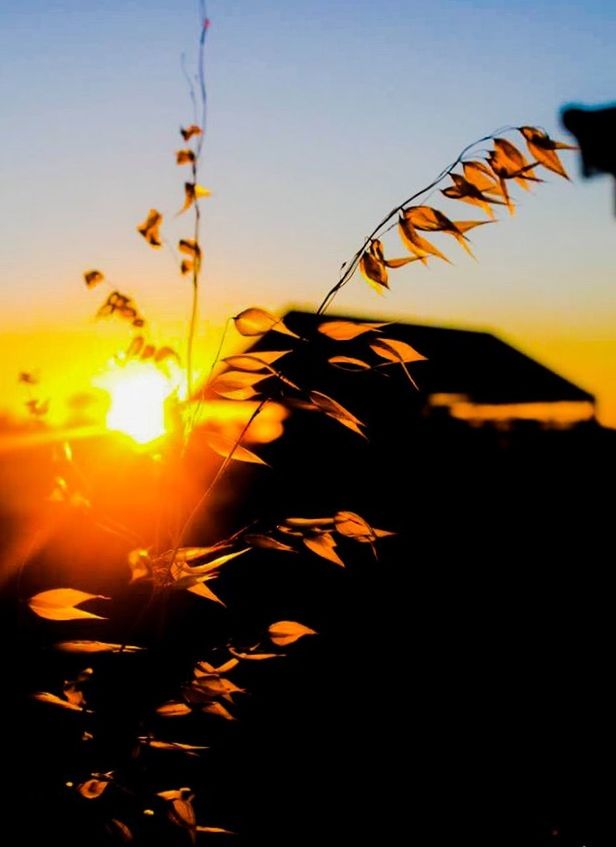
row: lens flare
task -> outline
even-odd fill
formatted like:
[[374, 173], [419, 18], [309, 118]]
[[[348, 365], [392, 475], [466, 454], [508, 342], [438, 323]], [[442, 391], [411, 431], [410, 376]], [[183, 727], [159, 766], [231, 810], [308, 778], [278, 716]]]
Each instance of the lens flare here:
[[167, 401], [176, 389], [174, 382], [152, 363], [138, 362], [130, 362], [120, 367], [116, 366], [97, 380], [97, 385], [103, 388], [109, 393], [111, 400], [106, 419], [106, 425], [109, 430], [121, 432], [129, 436], [140, 445], [145, 445], [163, 436], [168, 431], [167, 410]]

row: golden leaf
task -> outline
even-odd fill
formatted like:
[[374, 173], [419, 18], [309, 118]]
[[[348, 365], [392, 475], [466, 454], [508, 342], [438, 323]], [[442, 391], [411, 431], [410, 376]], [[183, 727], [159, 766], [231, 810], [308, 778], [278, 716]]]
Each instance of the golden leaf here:
[[259, 661], [280, 658], [285, 654], [275, 653], [239, 652], [229, 645], [229, 652], [239, 660]]
[[103, 282], [105, 277], [103, 273], [97, 270], [90, 270], [83, 273], [85, 283], [88, 288], [92, 288]]
[[159, 364], [165, 361], [170, 358], [174, 358], [179, 364], [180, 360], [180, 355], [172, 348], [168, 346], [164, 346], [159, 348], [154, 357], [156, 363]]
[[[227, 396], [242, 389], [251, 388], [259, 382], [270, 377], [270, 374], [261, 374], [252, 372], [236, 371], [227, 371], [214, 378], [208, 385], [208, 388], [214, 391], [221, 396]], [[253, 391], [251, 394], [257, 393]]]
[[141, 234], [150, 245], [157, 248], [162, 245], [159, 229], [162, 223], [163, 217], [156, 209], [150, 209], [145, 221], [137, 227], [137, 231]]
[[216, 827], [202, 826], [196, 826], [196, 831], [199, 832], [215, 834], [226, 834], [233, 835], [237, 833], [220, 827]]
[[456, 227], [461, 233], [465, 233], [470, 230], [478, 226], [488, 225], [497, 222], [495, 221], [488, 221], [485, 220], [481, 221], [455, 221], [453, 222]]
[[329, 517], [325, 518], [307, 518], [291, 517], [285, 519], [283, 523], [290, 527], [303, 530], [325, 529], [334, 528], [334, 519]]
[[256, 454], [239, 444], [237, 440], [219, 433], [212, 432], [208, 432], [205, 437], [207, 444], [214, 452], [223, 457], [238, 461], [250, 463], [267, 465], [267, 463]]
[[334, 356], [327, 359], [330, 364], [343, 370], [352, 371], [367, 370], [371, 369], [372, 366], [362, 360], [356, 358], [344, 356]]
[[59, 650], [72, 653], [100, 653], [111, 652], [116, 653], [120, 652], [131, 653], [142, 652], [145, 648], [133, 645], [123, 645], [119, 643], [109, 643], [98, 641], [78, 640], [72, 641], [64, 641], [56, 643], [54, 647]]
[[336, 545], [335, 540], [331, 534], [327, 532], [316, 532], [306, 535], [303, 539], [304, 545], [314, 553], [319, 556], [344, 568], [345, 564], [335, 551]]
[[222, 359], [226, 364], [241, 371], [258, 371], [266, 369], [271, 371], [270, 366], [279, 359], [291, 351], [289, 350], [281, 351], [258, 351], [258, 353], [233, 355]]
[[199, 260], [201, 256], [201, 250], [197, 241], [191, 237], [186, 239], [181, 239], [178, 244], [179, 251]]
[[201, 710], [206, 713], [221, 717], [227, 720], [235, 720], [235, 718], [220, 702], [217, 701], [201, 706]]
[[188, 141], [194, 136], [202, 134], [202, 130], [199, 126], [195, 124], [191, 124], [189, 127], [180, 129], [180, 132], [184, 140], [184, 141]]
[[574, 146], [556, 141], [550, 138], [548, 134], [534, 127], [524, 126], [519, 128], [526, 141], [528, 149], [532, 156], [543, 166], [566, 179], [570, 179], [556, 151], [557, 149], [570, 150], [578, 149]]
[[224, 606], [226, 604], [203, 582], [197, 582], [197, 583], [186, 588], [189, 592]]
[[401, 240], [408, 250], [416, 256], [418, 260], [426, 264], [428, 255], [433, 255], [449, 263], [450, 261], [436, 246], [418, 234], [412, 222], [412, 209], [411, 215], [407, 215], [406, 211], [400, 213], [398, 227]]
[[446, 234], [453, 236], [469, 255], [473, 255], [467, 243], [468, 240], [454, 222], [438, 210], [427, 206], [413, 206], [404, 210], [404, 217], [417, 229], [427, 231], [440, 231]]
[[294, 337], [299, 338], [297, 334], [289, 330], [285, 325], [281, 319], [262, 309], [253, 307], [245, 310], [240, 313], [233, 318], [237, 331], [244, 336], [250, 337], [263, 335], [269, 331], [273, 331]]
[[376, 535], [372, 527], [359, 515], [353, 512], [347, 511], [338, 511], [334, 517], [336, 531], [345, 536], [353, 539], [366, 538], [371, 541], [376, 540]]
[[489, 152], [488, 161], [491, 168], [499, 179], [505, 200], [511, 214], [514, 212], [514, 207], [509, 198], [506, 181], [513, 178], [518, 185], [528, 191], [528, 181], [542, 182], [534, 174], [533, 167], [515, 145], [505, 139], [494, 139], [494, 150]]
[[477, 187], [480, 191], [495, 194], [498, 196], [503, 196], [503, 190], [500, 184], [495, 178], [493, 171], [483, 162], [478, 161], [463, 162], [463, 168], [464, 176], [468, 182]]
[[77, 705], [48, 692], [37, 692], [32, 695], [34, 699], [69, 710], [80, 712], [84, 711], [83, 706]]
[[196, 752], [209, 749], [207, 746], [195, 745], [176, 742], [167, 742], [148, 737], [140, 737], [140, 742], [154, 749], [169, 751]]
[[361, 257], [359, 265], [360, 271], [365, 278], [377, 292], [382, 293], [382, 288], [388, 288], [388, 274], [384, 259], [383, 249], [381, 241], [377, 239], [373, 239], [368, 248]]
[[185, 182], [184, 186], [185, 192], [185, 201], [183, 206], [178, 214], [180, 214], [190, 208], [195, 201], [202, 198], [211, 196], [211, 191], [203, 186], [195, 183]]
[[175, 701], [171, 701], [164, 704], [156, 709], [157, 714], [163, 717], [175, 717], [188, 715], [192, 711], [188, 705], [182, 702]]
[[133, 843], [133, 834], [127, 825], [118, 819], [112, 818], [107, 825], [108, 830], [112, 833], [116, 833], [124, 844]]
[[288, 552], [296, 552], [294, 548], [277, 540], [269, 536], [261, 534], [251, 534], [243, 536], [243, 540], [252, 547], [261, 549], [274, 550]]
[[202, 565], [190, 566], [181, 567], [181, 563], [177, 571], [178, 563], [177, 557], [172, 570], [173, 574], [177, 573], [181, 574], [200, 575], [209, 574], [218, 569], [228, 562], [249, 551], [251, 547], [246, 547], [241, 550], [226, 554], [206, 563]]
[[96, 619], [105, 619], [100, 616], [75, 607], [79, 604], [94, 599], [111, 599], [102, 595], [96, 595], [70, 588], [60, 588], [42, 592], [32, 597], [28, 602], [29, 607], [39, 616], [51, 620], [71, 620], [87, 618]]
[[195, 155], [193, 151], [189, 149], [181, 149], [176, 152], [176, 161], [178, 165], [182, 165], [196, 162], [195, 161]]
[[352, 340], [367, 332], [378, 332], [383, 327], [388, 325], [388, 322], [380, 323], [341, 321], [333, 320], [322, 323], [317, 327], [319, 332], [334, 340], [341, 341]]
[[399, 340], [389, 338], [379, 337], [369, 344], [371, 349], [382, 358], [386, 359], [393, 362], [404, 362], [425, 361], [426, 357], [421, 354], [408, 344]]
[[284, 646], [293, 643], [303, 636], [310, 635], [317, 635], [316, 631], [297, 622], [291, 621], [280, 621], [271, 625], [268, 630], [271, 641], [278, 646]]
[[101, 796], [108, 786], [109, 784], [109, 780], [104, 780], [92, 778], [81, 783], [77, 786], [77, 790], [81, 795], [87, 799], [95, 799]]
[[131, 551], [128, 555], [128, 563], [131, 570], [131, 582], [150, 577], [152, 575], [151, 566], [151, 559], [148, 549], [139, 548]]
[[494, 218], [494, 213], [490, 204], [502, 205], [506, 205], [505, 201], [501, 201], [491, 197], [486, 196], [483, 192], [461, 175], [452, 172], [450, 175], [454, 185], [441, 190], [442, 194], [451, 199], [456, 199], [479, 207], [483, 210], [492, 218]]
[[330, 417], [363, 437], [366, 437], [360, 427], [365, 425], [360, 420], [344, 407], [332, 398], [324, 393], [319, 391], [310, 391], [309, 396], [312, 403], [321, 411]]

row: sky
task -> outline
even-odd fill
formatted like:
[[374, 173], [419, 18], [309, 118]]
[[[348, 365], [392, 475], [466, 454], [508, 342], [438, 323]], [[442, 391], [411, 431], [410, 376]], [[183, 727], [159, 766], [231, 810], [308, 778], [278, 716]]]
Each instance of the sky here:
[[[208, 122], [202, 180], [214, 193], [204, 204], [204, 275], [198, 343], [201, 363], [211, 355], [226, 317], [254, 304], [280, 313], [290, 305], [315, 307], [335, 281], [339, 268], [387, 211], [433, 179], [468, 143], [506, 125], [535, 124], [566, 140], [558, 116], [565, 103], [602, 104], [616, 100], [616, 14], [606, 0], [577, 2], [476, 0], [294, 2], [290, 0], [210, 0], [207, 50]], [[178, 128], [193, 119], [181, 58], [194, 70], [199, 24], [197, 0], [4, 0], [0, 5], [0, 168], [2, 232], [0, 250], [0, 407], [11, 411], [21, 404], [16, 372], [37, 370], [44, 391], [59, 399], [88, 386], [93, 372], [127, 341], [126, 326], [92, 319], [104, 295], [83, 286], [82, 271], [99, 267], [116, 288], [134, 296], [148, 320], [154, 342], [182, 347], [190, 299], [189, 283], [178, 275], [170, 250], [150, 250], [134, 229], [152, 206], [164, 212], [171, 240], [190, 235], [190, 219], [173, 217], [182, 204], [185, 172], [174, 164], [174, 151], [181, 147]], [[573, 183], [551, 175], [529, 195], [517, 191], [518, 214], [472, 233], [477, 263], [448, 243], [451, 267], [435, 260], [427, 270], [414, 264], [392, 274], [392, 291], [381, 299], [359, 277], [339, 296], [337, 312], [492, 330], [599, 396], [601, 419], [616, 427], [616, 256], [613, 188], [608, 178], [582, 182], [575, 153], [564, 155]], [[472, 207], [458, 204], [457, 217], [476, 217]], [[435, 194], [429, 199], [449, 214], [453, 210]], [[405, 255], [392, 236], [389, 254]]]

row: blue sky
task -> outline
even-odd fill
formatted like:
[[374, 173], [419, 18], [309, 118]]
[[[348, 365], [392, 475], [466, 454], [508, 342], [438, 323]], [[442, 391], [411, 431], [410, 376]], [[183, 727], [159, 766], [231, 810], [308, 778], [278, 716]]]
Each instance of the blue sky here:
[[[467, 143], [505, 124], [535, 123], [560, 136], [558, 112], [566, 102], [601, 103], [616, 99], [616, 15], [606, 2], [472, 2], [444, 0], [425, 2], [262, 2], [210, 0], [207, 57], [209, 124], [203, 180], [214, 192], [206, 208], [205, 324], [215, 326], [247, 304], [279, 309], [290, 303], [314, 305], [335, 280], [338, 268], [387, 210], [433, 178]], [[189, 296], [169, 257], [149, 251], [134, 231], [152, 205], [172, 216], [181, 204], [183, 175], [173, 162], [178, 126], [193, 117], [179, 62], [183, 51], [194, 64], [198, 26], [197, 3], [192, 0], [77, 2], [5, 0], [0, 8], [0, 93], [4, 130], [0, 139], [3, 235], [0, 244], [0, 321], [16, 351], [28, 350], [28, 366], [35, 366], [39, 352], [27, 333], [56, 328], [53, 360], [61, 361], [66, 336], [86, 334], [92, 346], [107, 341], [110, 331], [90, 322], [94, 295], [83, 290], [80, 275], [86, 267], [99, 267], [139, 300], [160, 336], [180, 337]], [[339, 301], [340, 310], [494, 328], [591, 389], [605, 391], [616, 366], [616, 303], [613, 201], [609, 181], [567, 184], [555, 176], [521, 200], [517, 216], [478, 231], [474, 240], [478, 264], [449, 249], [457, 264], [400, 270], [385, 301], [358, 280]], [[172, 222], [171, 232], [180, 238], [189, 221]], [[576, 157], [568, 156], [569, 171], [577, 178]]]

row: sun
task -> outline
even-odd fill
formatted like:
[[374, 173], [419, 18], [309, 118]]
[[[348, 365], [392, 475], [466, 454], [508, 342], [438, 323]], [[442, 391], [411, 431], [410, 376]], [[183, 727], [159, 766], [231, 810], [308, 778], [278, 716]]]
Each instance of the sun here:
[[176, 392], [177, 386], [174, 381], [152, 362], [135, 361], [111, 367], [109, 371], [97, 379], [97, 385], [105, 389], [110, 396], [110, 404], [106, 417], [106, 425], [109, 430], [121, 432], [129, 436], [138, 444], [144, 445], [154, 441], [165, 435], [169, 428], [167, 411], [169, 398]]

